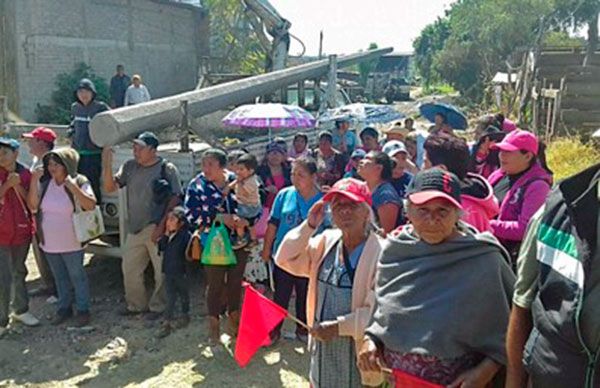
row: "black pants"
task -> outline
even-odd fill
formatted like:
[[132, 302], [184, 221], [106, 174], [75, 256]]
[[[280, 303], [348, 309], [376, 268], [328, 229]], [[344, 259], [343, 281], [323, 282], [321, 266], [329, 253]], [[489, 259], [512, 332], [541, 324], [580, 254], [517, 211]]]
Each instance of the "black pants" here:
[[206, 297], [209, 316], [218, 318], [222, 311], [223, 305], [223, 295], [226, 295], [226, 302], [228, 312], [240, 311], [242, 284], [243, 274], [244, 274], [248, 253], [242, 249], [235, 251], [237, 262], [235, 266], [204, 265], [207, 283], [207, 290]]
[[189, 315], [190, 305], [190, 301], [188, 281], [186, 274], [165, 274], [165, 283], [167, 299], [167, 304], [165, 312], [165, 319], [170, 320], [174, 319], [175, 307], [178, 298], [180, 300], [182, 313], [185, 315]]
[[[296, 317], [301, 321], [306, 323], [306, 304], [308, 285], [308, 279], [303, 277], [297, 277], [274, 265], [273, 274], [275, 286], [274, 301], [280, 306], [287, 310], [293, 290], [296, 293], [295, 308]], [[297, 324], [296, 333], [301, 334], [308, 334], [305, 328]], [[280, 332], [281, 328], [281, 324], [274, 330]]]
[[102, 172], [101, 159], [101, 154], [94, 154], [92, 155], [80, 155], [80, 158], [78, 166], [78, 173], [79, 173], [85, 176], [89, 179], [90, 183], [97, 200], [97, 204], [101, 203], [101, 194], [100, 181]]

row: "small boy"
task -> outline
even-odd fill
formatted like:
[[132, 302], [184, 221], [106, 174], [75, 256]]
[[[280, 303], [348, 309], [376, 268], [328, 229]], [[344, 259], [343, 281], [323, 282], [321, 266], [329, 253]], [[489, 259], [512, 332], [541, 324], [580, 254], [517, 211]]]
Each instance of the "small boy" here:
[[249, 244], [246, 232], [247, 228], [249, 230], [251, 245], [257, 245], [256, 231], [254, 226], [261, 214], [262, 210], [259, 188], [260, 184], [257, 176], [255, 173], [259, 163], [254, 155], [247, 153], [238, 158], [235, 166], [236, 180], [229, 184], [228, 190], [234, 190], [237, 202], [237, 216], [235, 220], [236, 237], [232, 243], [233, 249], [240, 249]]
[[[191, 235], [188, 226], [184, 208], [180, 206], [173, 208], [167, 215], [165, 235], [159, 240], [158, 245], [159, 252], [163, 253], [162, 271], [165, 276], [165, 282], [167, 297], [167, 306], [165, 312], [165, 320], [158, 334], [160, 338], [165, 337], [170, 334], [172, 328], [179, 328], [187, 326], [190, 320], [189, 316], [190, 300], [186, 272], [186, 251]], [[175, 305], [178, 298], [180, 300], [183, 316], [173, 325]]]

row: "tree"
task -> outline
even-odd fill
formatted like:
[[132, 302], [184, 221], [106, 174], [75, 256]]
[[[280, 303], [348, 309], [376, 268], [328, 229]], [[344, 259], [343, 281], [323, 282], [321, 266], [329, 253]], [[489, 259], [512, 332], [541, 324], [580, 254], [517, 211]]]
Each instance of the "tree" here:
[[107, 83], [102, 77], [97, 76], [92, 68], [88, 65], [82, 62], [75, 65], [71, 72], [58, 74], [55, 81], [56, 89], [52, 92], [49, 105], [42, 105], [38, 104], [36, 108], [36, 114], [38, 122], [44, 123], [61, 124], [69, 124], [71, 119], [71, 106], [75, 99], [75, 91], [79, 81], [83, 78], [88, 78], [94, 83], [97, 93], [96, 100], [101, 101], [109, 101], [109, 89]]
[[485, 83], [493, 77], [497, 71], [503, 71], [507, 68], [505, 63], [516, 51], [529, 49], [536, 40], [538, 30], [542, 27], [543, 16], [552, 12], [552, 2], [545, 0], [460, 0], [452, 4], [444, 17], [425, 28], [418, 39], [414, 41], [415, 54], [419, 69], [426, 85], [432, 81], [445, 81], [473, 101], [479, 101], [483, 94]]
[[[377, 65], [379, 59], [372, 59], [374, 60], [360, 62], [358, 65], [358, 69], [360, 76], [360, 84], [365, 88], [367, 81], [369, 75], [374, 69]], [[373, 50], [378, 48], [378, 45], [375, 43], [370, 43], [367, 50]]]
[[211, 40], [210, 45], [212, 56], [220, 58], [216, 71], [221, 72], [228, 72], [248, 74], [259, 74], [265, 71], [266, 50], [253, 30], [241, 1], [221, 0], [204, 0], [202, 5], [208, 9], [210, 17]]
[[419, 74], [422, 78], [425, 86], [429, 87], [432, 83], [440, 80], [439, 74], [437, 74], [433, 68], [434, 60], [436, 56], [444, 47], [446, 41], [450, 35], [450, 30], [449, 19], [447, 18], [439, 18], [433, 23], [425, 27], [420, 36], [416, 38], [413, 43], [414, 53], [414, 63]]
[[592, 55], [598, 48], [598, 26], [600, 10], [600, 1], [596, 0], [555, 0], [555, 10], [552, 21], [555, 26], [564, 27], [571, 27], [577, 29], [587, 25], [588, 33], [586, 51], [586, 57], [585, 62], [588, 63]]

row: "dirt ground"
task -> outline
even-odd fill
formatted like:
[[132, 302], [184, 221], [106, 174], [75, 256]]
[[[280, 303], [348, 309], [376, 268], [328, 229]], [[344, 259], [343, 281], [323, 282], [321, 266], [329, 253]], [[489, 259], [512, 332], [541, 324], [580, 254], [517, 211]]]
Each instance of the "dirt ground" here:
[[[92, 325], [84, 330], [69, 328], [67, 324], [55, 328], [48, 323], [55, 309], [54, 305], [48, 304], [45, 297], [31, 298], [31, 310], [42, 322], [39, 327], [31, 328], [15, 325], [7, 336], [0, 340], [0, 387], [52, 387], [71, 386], [104, 387], [180, 387], [200, 385], [210, 387], [236, 386], [243, 387], [308, 387], [307, 377], [309, 362], [305, 348], [297, 341], [282, 340], [271, 349], [262, 349], [245, 369], [239, 368], [232, 356], [234, 345], [226, 335], [222, 337], [224, 345], [214, 354], [204, 345], [205, 331], [205, 310], [200, 272], [193, 274], [192, 301], [192, 320], [189, 327], [176, 331], [164, 339], [155, 339], [160, 322], [149, 322], [140, 317], [122, 318], [115, 311], [124, 305], [120, 259], [86, 257], [92, 300]], [[28, 286], [35, 287], [39, 281], [34, 259], [31, 254], [27, 262], [29, 270]]]

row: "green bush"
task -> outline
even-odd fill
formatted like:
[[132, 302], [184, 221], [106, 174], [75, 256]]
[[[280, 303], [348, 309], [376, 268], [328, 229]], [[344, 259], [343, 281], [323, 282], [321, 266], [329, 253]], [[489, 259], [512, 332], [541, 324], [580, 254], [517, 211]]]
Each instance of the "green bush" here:
[[78, 63], [71, 72], [59, 74], [56, 78], [55, 83], [56, 88], [51, 95], [50, 104], [46, 105], [42, 105], [38, 104], [36, 108], [36, 114], [38, 122], [42, 123], [63, 124], [68, 124], [71, 120], [70, 113], [71, 104], [75, 101], [74, 92], [80, 79], [87, 78], [93, 82], [96, 88], [97, 92], [96, 100], [107, 102], [109, 99], [109, 89], [105, 80], [101, 77], [97, 76], [91, 67], [84, 63]]

